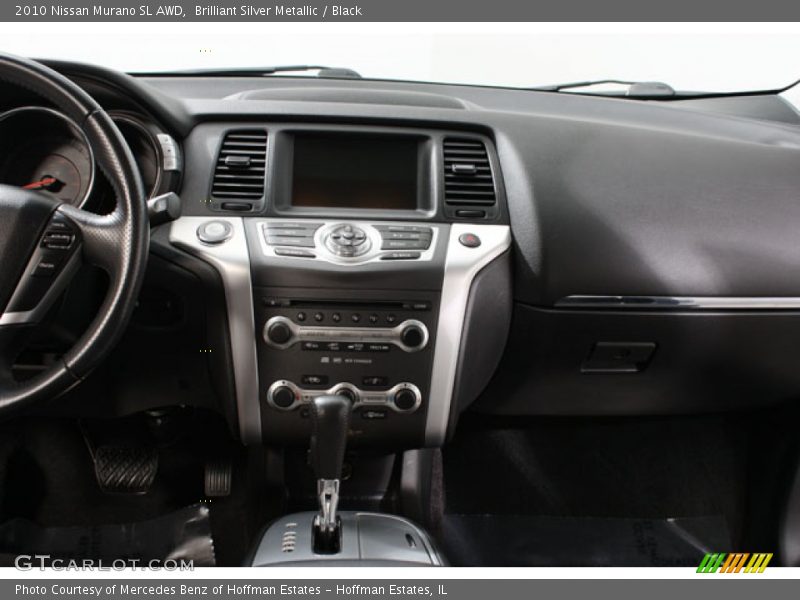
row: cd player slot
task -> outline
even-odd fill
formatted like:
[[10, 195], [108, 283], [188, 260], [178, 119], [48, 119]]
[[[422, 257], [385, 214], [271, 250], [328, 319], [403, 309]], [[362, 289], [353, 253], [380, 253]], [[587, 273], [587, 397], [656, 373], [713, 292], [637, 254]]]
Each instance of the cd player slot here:
[[327, 309], [356, 310], [397, 310], [430, 311], [431, 303], [427, 301], [412, 300], [404, 301], [385, 301], [371, 300], [367, 301], [349, 300], [337, 300], [302, 298], [278, 298], [271, 297], [263, 299], [263, 305], [270, 307], [299, 308], [313, 309], [323, 307]]

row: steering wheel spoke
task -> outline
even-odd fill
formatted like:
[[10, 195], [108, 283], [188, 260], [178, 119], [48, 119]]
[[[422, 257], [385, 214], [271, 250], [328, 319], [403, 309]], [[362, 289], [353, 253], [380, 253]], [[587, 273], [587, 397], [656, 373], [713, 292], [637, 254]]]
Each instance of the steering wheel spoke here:
[[121, 256], [126, 252], [125, 229], [121, 217], [117, 211], [108, 215], [99, 215], [67, 205], [61, 205], [55, 215], [70, 225], [80, 246], [80, 255], [83, 262], [100, 268], [113, 276], [117, 270]]
[[77, 252], [81, 239], [80, 230], [55, 209], [58, 203], [47, 195], [0, 184], [0, 220], [8, 230], [0, 242], [0, 254], [3, 258], [4, 266], [0, 278], [0, 327], [34, 324], [40, 320], [70, 279], [78, 263]]

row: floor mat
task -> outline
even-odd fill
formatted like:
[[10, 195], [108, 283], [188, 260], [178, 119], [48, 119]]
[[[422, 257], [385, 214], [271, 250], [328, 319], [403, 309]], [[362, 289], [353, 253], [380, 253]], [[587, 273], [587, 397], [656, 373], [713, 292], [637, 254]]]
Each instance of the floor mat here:
[[6, 563], [18, 554], [40, 555], [44, 554], [63, 559], [92, 559], [110, 563], [118, 559], [137, 560], [145, 564], [154, 560], [193, 561], [194, 566], [215, 566], [215, 558], [208, 509], [206, 505], [196, 504], [154, 519], [132, 523], [84, 526], [43, 527], [27, 519], [17, 518], [0, 524], [0, 562]]
[[697, 566], [705, 553], [730, 550], [730, 538], [725, 519], [721, 517], [695, 517], [668, 519], [593, 518], [497, 515], [448, 515], [444, 517], [442, 535], [445, 554], [453, 566]]

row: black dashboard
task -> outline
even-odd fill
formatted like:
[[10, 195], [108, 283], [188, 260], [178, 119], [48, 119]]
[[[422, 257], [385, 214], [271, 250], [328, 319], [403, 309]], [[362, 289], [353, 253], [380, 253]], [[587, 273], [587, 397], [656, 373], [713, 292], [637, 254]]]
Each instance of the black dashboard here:
[[[287, 443], [307, 439], [305, 406], [313, 395], [330, 390], [352, 394], [359, 411], [356, 441], [412, 447], [442, 444], [463, 409], [511, 415], [623, 415], [722, 411], [793, 400], [800, 392], [800, 244], [796, 243], [800, 214], [800, 117], [782, 98], [770, 96], [656, 102], [518, 90], [418, 83], [304, 78], [132, 77], [95, 67], [51, 62], [112, 111], [139, 163], [150, 195], [178, 191], [184, 205], [181, 219], [153, 230], [149, 279], [131, 329], [107, 370], [92, 377], [97, 387], [114, 386], [121, 398], [104, 410], [125, 411], [169, 402], [215, 406], [247, 442]], [[43, 148], [38, 164], [0, 166], [0, 176], [41, 185], [56, 177], [75, 202], [104, 201], [91, 187], [93, 165], [67, 123]], [[1, 108], [47, 106], [24, 96]], [[90, 384], [74, 392], [76, 407], [93, 393]], [[68, 160], [76, 169], [60, 172], [53, 160]]]

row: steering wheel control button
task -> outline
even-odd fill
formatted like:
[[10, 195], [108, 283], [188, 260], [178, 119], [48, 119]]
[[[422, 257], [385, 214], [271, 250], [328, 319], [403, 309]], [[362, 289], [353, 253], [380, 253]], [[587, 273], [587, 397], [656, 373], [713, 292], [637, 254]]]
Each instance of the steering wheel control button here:
[[464, 246], [468, 248], [476, 248], [480, 246], [481, 242], [480, 238], [476, 235], [472, 233], [464, 233], [458, 237], [460, 243]]
[[47, 230], [42, 239], [41, 246], [45, 248], [52, 249], [66, 250], [70, 249], [74, 241], [74, 235], [68, 232], [59, 230], [57, 231]]
[[225, 221], [216, 220], [204, 223], [197, 229], [197, 236], [200, 241], [206, 244], [215, 245], [223, 243], [232, 237], [233, 231], [231, 224]]
[[31, 276], [36, 277], [51, 277], [57, 273], [60, 261], [54, 261], [46, 259], [41, 259], [31, 273]]

